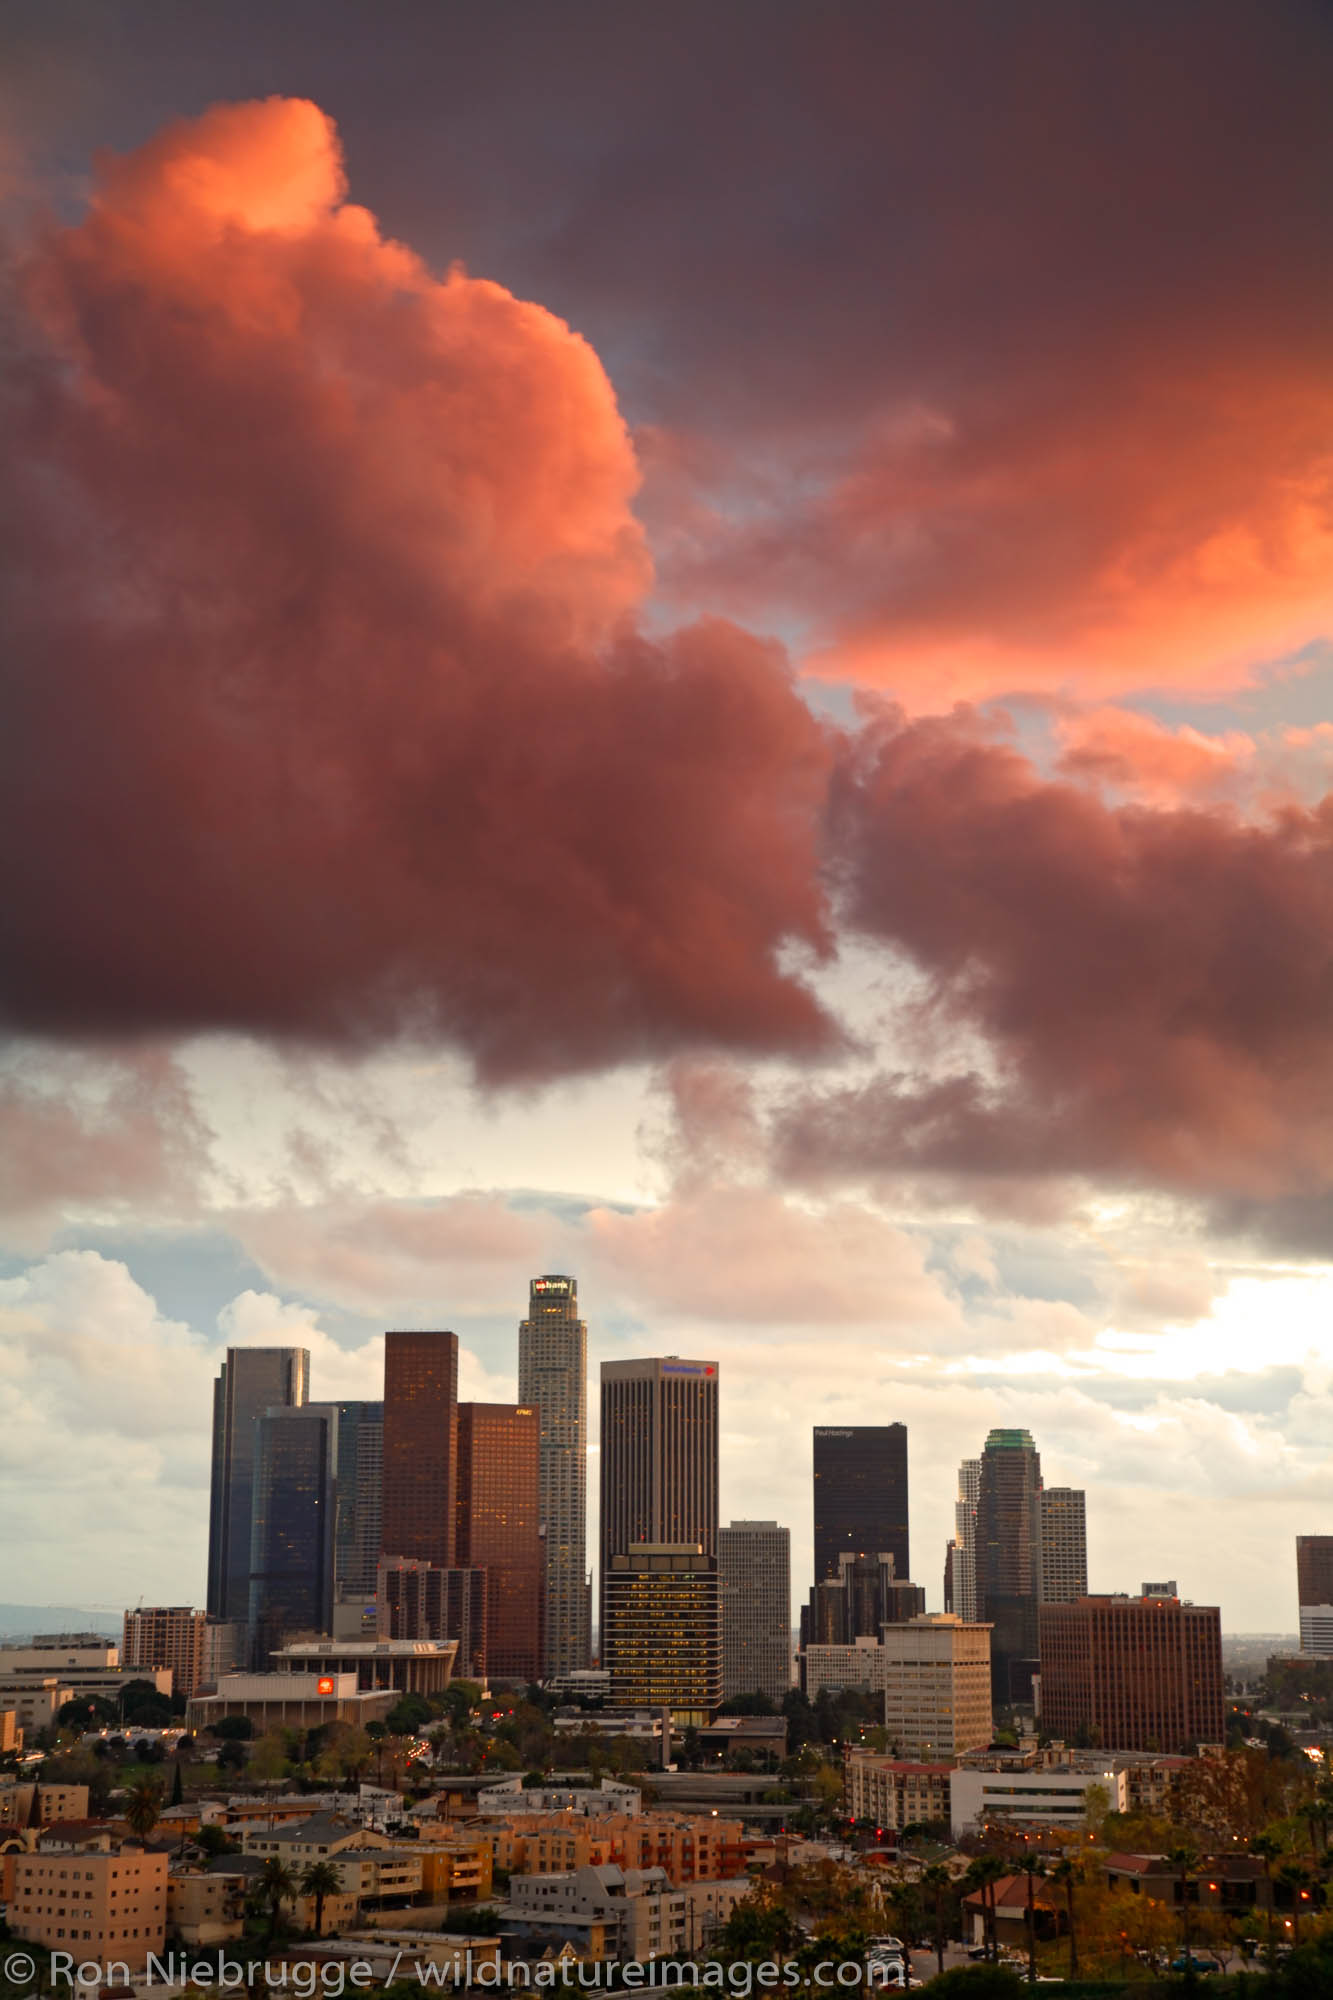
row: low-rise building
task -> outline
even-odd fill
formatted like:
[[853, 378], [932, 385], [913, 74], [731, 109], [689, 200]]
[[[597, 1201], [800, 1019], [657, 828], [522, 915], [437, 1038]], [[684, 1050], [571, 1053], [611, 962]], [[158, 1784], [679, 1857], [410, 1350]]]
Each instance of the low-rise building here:
[[[82, 1784], [59, 1784], [16, 1781], [6, 1784], [0, 1783], [0, 1826], [25, 1827], [31, 1824], [50, 1826], [53, 1822], [87, 1820], [90, 1788]], [[38, 1809], [33, 1813], [34, 1792]]]
[[357, 1640], [314, 1639], [290, 1642], [270, 1655], [274, 1672], [299, 1676], [354, 1676], [361, 1692], [389, 1691], [430, 1697], [444, 1692], [451, 1680], [458, 1651], [457, 1640], [371, 1639]]
[[362, 1692], [357, 1671], [322, 1674], [286, 1671], [273, 1673], [242, 1673], [219, 1676], [215, 1692], [197, 1694], [187, 1705], [187, 1726], [194, 1731], [206, 1730], [226, 1716], [245, 1717], [260, 1734], [274, 1727], [293, 1726], [311, 1729], [333, 1722], [346, 1722], [360, 1728], [372, 1721], [383, 1721], [400, 1697], [394, 1690]]
[[22, 1750], [24, 1738], [23, 1731], [19, 1723], [17, 1709], [0, 1706], [0, 1754], [16, 1754]]
[[479, 1789], [476, 1798], [476, 1811], [483, 1816], [509, 1816], [517, 1814], [561, 1812], [596, 1816], [608, 1813], [635, 1815], [642, 1810], [642, 1793], [639, 1787], [604, 1778], [598, 1787], [549, 1785], [526, 1787], [522, 1777], [516, 1776]]
[[583, 1867], [566, 1876], [520, 1877], [511, 1880], [508, 1919], [520, 1941], [539, 1934], [562, 1936], [587, 1955], [645, 1962], [659, 1957], [700, 1948], [753, 1886], [747, 1878], [673, 1888], [662, 1869], [626, 1870], [614, 1864]]
[[8, 1918], [11, 1935], [48, 1950], [68, 1949], [81, 1961], [126, 1965], [131, 1971], [144, 1969], [149, 1953], [161, 1953], [165, 1937], [168, 1856], [146, 1852], [139, 1846], [117, 1845], [106, 1850], [52, 1851], [43, 1848], [15, 1857], [13, 1891]]
[[971, 1754], [962, 1759], [952, 1773], [950, 1791], [953, 1836], [1004, 1823], [1033, 1828], [1081, 1825], [1087, 1815], [1089, 1789], [1099, 1790], [1106, 1810], [1125, 1811], [1127, 1792], [1124, 1772], [1112, 1759], [1092, 1753], [1034, 1749]]
[[951, 1821], [952, 1763], [913, 1762], [875, 1753], [852, 1751], [847, 1758], [845, 1768], [846, 1804], [850, 1817], [885, 1831], [900, 1831], [908, 1825]]
[[169, 1873], [167, 1885], [166, 1919], [168, 1932], [187, 1946], [208, 1947], [242, 1937], [246, 1897], [252, 1878], [240, 1871]]

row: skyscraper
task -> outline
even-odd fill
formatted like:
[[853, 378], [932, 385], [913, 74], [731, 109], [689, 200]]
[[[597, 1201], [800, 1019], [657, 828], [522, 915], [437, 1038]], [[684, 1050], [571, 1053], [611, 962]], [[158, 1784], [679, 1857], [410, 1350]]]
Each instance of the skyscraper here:
[[338, 1406], [308, 1403], [300, 1407], [273, 1409], [255, 1421], [248, 1617], [248, 1652], [252, 1668], [267, 1669], [270, 1654], [290, 1636], [331, 1632], [334, 1591], [338, 1461]]
[[562, 1674], [587, 1668], [590, 1650], [590, 1618], [586, 1534], [587, 1486], [587, 1327], [578, 1315], [577, 1281], [569, 1276], [549, 1275], [531, 1279], [528, 1317], [519, 1326], [518, 1384], [520, 1404], [536, 1406], [540, 1419], [540, 1506], [544, 1535], [545, 1591], [544, 1675]]
[[612, 1701], [629, 1708], [668, 1709], [674, 1722], [685, 1727], [710, 1722], [722, 1701], [718, 1558], [696, 1545], [640, 1543], [627, 1552], [613, 1554], [604, 1575], [601, 1607], [603, 1664], [609, 1669]]
[[975, 1621], [977, 1614], [976, 1548], [976, 1517], [981, 1475], [980, 1459], [969, 1459], [960, 1464], [955, 1509], [955, 1529], [948, 1569], [949, 1585], [945, 1609], [967, 1622]]
[[814, 1545], [816, 1585], [839, 1574], [839, 1559], [844, 1553], [893, 1555], [895, 1574], [901, 1579], [910, 1578], [907, 1433], [904, 1423], [877, 1426], [813, 1428], [814, 1484]]
[[994, 1699], [1001, 1704], [1029, 1700], [1038, 1647], [1037, 1615], [1041, 1577], [1040, 1508], [1041, 1474], [1039, 1455], [1027, 1430], [992, 1429], [982, 1451], [976, 1515], [976, 1592], [978, 1621], [992, 1624], [991, 1656]]
[[335, 1541], [335, 1584], [339, 1597], [374, 1596], [381, 1543], [383, 1452], [383, 1402], [350, 1401], [338, 1403], [337, 1510]]
[[722, 1635], [722, 1699], [759, 1691], [779, 1705], [791, 1688], [791, 1613], [790, 1530], [773, 1521], [735, 1521], [719, 1530], [718, 1545]]
[[[617, 1648], [624, 1646], [648, 1595], [659, 1606], [676, 1589], [716, 1620], [719, 1484], [717, 1363], [672, 1356], [601, 1364], [600, 1563], [601, 1662], [617, 1687]], [[690, 1635], [702, 1650], [691, 1666], [691, 1689], [696, 1689], [697, 1667], [711, 1687], [709, 1660], [716, 1658], [720, 1686], [720, 1620], [710, 1630]], [[659, 1552], [664, 1566], [656, 1573], [670, 1580], [676, 1552], [686, 1564], [676, 1583], [634, 1584], [637, 1559], [650, 1547]], [[616, 1601], [623, 1615], [612, 1621], [608, 1596], [612, 1570], [620, 1558], [617, 1570]], [[711, 1561], [711, 1585], [707, 1566], [693, 1559], [700, 1554]]]
[[457, 1524], [457, 1402], [458, 1338], [452, 1331], [387, 1331], [385, 1339], [381, 1544], [386, 1556], [415, 1558], [445, 1568], [453, 1567]]
[[1083, 1490], [1064, 1487], [1051, 1487], [1042, 1489], [1039, 1502], [1041, 1549], [1040, 1582], [1039, 1596], [1042, 1603], [1072, 1602], [1087, 1595], [1086, 1497]]
[[1297, 1536], [1296, 1543], [1300, 1646], [1302, 1653], [1322, 1657], [1333, 1656], [1333, 1535]]
[[238, 1348], [228, 1348], [214, 1388], [207, 1600], [207, 1613], [214, 1619], [244, 1624], [249, 1618], [252, 1487], [255, 1422], [271, 1408], [304, 1406], [308, 1396], [310, 1356], [304, 1347]]
[[536, 1407], [472, 1403], [457, 1406], [457, 1564], [460, 1569], [485, 1569], [487, 1581], [486, 1664], [491, 1678], [532, 1683], [540, 1678], [545, 1587], [539, 1492], [539, 1419]]

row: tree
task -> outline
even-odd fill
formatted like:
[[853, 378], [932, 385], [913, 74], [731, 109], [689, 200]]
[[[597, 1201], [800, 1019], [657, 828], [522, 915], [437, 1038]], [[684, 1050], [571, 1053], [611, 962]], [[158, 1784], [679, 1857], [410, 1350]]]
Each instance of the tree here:
[[217, 1761], [219, 1769], [228, 1769], [239, 1770], [245, 1767], [247, 1761], [247, 1754], [243, 1741], [231, 1738], [223, 1743], [219, 1752]]
[[316, 1861], [308, 1865], [301, 1876], [300, 1886], [303, 1893], [312, 1897], [314, 1901], [314, 1933], [317, 1938], [323, 1936], [323, 1916], [325, 1901], [331, 1895], [336, 1895], [341, 1889], [341, 1878], [335, 1866], [327, 1861]]
[[123, 1815], [133, 1832], [143, 1841], [159, 1822], [162, 1801], [162, 1790], [156, 1780], [144, 1777], [136, 1781], [129, 1789]]
[[173, 1807], [182, 1805], [184, 1801], [183, 1772], [179, 1756], [175, 1763], [170, 1803]]
[[930, 1899], [934, 1921], [934, 1942], [937, 1961], [937, 1973], [943, 1974], [946, 1933], [944, 1914], [945, 1900], [952, 1888], [952, 1878], [948, 1869], [937, 1862], [926, 1868], [921, 1876], [921, 1886]]
[[259, 1897], [268, 1909], [267, 1941], [271, 1943], [276, 1931], [283, 1902], [293, 1900], [298, 1892], [297, 1879], [292, 1868], [276, 1854], [265, 1859], [258, 1881]]
[[1046, 1864], [1041, 1854], [1027, 1850], [1020, 1859], [1019, 1867], [1026, 1879], [1025, 1914], [1029, 1983], [1036, 1984], [1035, 1881], [1046, 1874]]
[[253, 1739], [255, 1734], [253, 1721], [249, 1716], [223, 1716], [211, 1725], [211, 1735], [220, 1740], [248, 1741]]
[[1266, 1886], [1266, 1960], [1270, 1975], [1275, 1967], [1275, 1916], [1273, 1864], [1283, 1853], [1282, 1842], [1274, 1833], [1266, 1831], [1254, 1836], [1249, 1843], [1249, 1851], [1262, 1861]]
[[1181, 1844], [1172, 1848], [1164, 1858], [1175, 1876], [1181, 1913], [1183, 1955], [1188, 1963], [1191, 1955], [1190, 1889], [1195, 1871], [1201, 1859], [1197, 1849], [1187, 1844]]
[[1073, 1856], [1066, 1854], [1050, 1870], [1051, 1877], [1064, 1891], [1066, 1912], [1069, 1959], [1068, 1977], [1072, 1981], [1078, 1979], [1078, 1962], [1075, 1919], [1075, 1890], [1082, 1877], [1082, 1869]]
[[1005, 1862], [997, 1855], [980, 1855], [970, 1863], [964, 1878], [966, 1886], [979, 1892], [982, 1906], [983, 1934], [985, 1948], [990, 1958], [997, 1956], [996, 1929], [995, 1886], [998, 1880], [1008, 1872]]
[[1290, 1893], [1292, 1905], [1293, 1945], [1298, 1947], [1300, 1943], [1300, 1928], [1302, 1917], [1311, 1907], [1313, 1879], [1308, 1869], [1298, 1863], [1287, 1863], [1279, 1870], [1278, 1880]]

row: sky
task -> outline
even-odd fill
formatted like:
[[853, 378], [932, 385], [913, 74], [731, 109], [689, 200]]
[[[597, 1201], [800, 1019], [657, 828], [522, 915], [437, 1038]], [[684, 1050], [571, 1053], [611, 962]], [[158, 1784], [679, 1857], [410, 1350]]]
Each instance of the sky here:
[[96, 1605], [202, 1601], [211, 1382], [227, 1344], [307, 1344], [318, 1398], [377, 1394], [385, 1325], [454, 1327], [466, 1397], [510, 1399], [529, 1277], [576, 1274], [594, 1361], [674, 1351], [720, 1364], [723, 1516], [789, 1523], [797, 1594], [810, 1583], [812, 1425], [904, 1421], [910, 1437], [913, 1574], [937, 1609], [958, 1466], [998, 1424], [1032, 1430], [1047, 1483], [1087, 1487], [1091, 1587], [1123, 1591], [1169, 1575], [1235, 1632], [1296, 1629], [1294, 1535], [1333, 1531], [1333, 372], [1333, 134], [1327, 116], [1333, 20], [1315, 1], [938, 4], [499, 5], [12, 0], [0, 65], [5, 731], [0, 746], [0, 1598]]

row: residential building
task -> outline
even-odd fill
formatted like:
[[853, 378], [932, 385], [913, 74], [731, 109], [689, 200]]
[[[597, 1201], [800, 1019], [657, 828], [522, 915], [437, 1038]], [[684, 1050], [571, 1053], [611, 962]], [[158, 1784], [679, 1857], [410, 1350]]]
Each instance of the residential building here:
[[577, 1282], [572, 1276], [548, 1274], [530, 1280], [528, 1315], [519, 1325], [518, 1388], [520, 1403], [536, 1407], [540, 1421], [539, 1498], [544, 1549], [543, 1680], [587, 1669], [590, 1656], [590, 1589], [587, 1571], [587, 1325], [579, 1316]]
[[1041, 1574], [1040, 1457], [1027, 1430], [997, 1429], [990, 1432], [981, 1455], [976, 1516], [976, 1618], [992, 1626], [992, 1694], [997, 1705], [1028, 1702], [1038, 1655], [1038, 1610]]
[[[721, 1632], [717, 1574], [719, 1463], [719, 1376], [716, 1362], [668, 1357], [602, 1363], [600, 1462], [600, 1664], [612, 1673], [613, 1699], [628, 1706], [662, 1705], [662, 1699], [628, 1691], [659, 1683], [641, 1649], [651, 1634], [658, 1635], [672, 1594], [690, 1593], [690, 1615], [710, 1622], [678, 1636], [691, 1658], [688, 1689], [669, 1673], [665, 1684], [680, 1687], [690, 1712], [717, 1708], [721, 1700]], [[646, 1569], [636, 1572], [648, 1549], [655, 1552]], [[639, 1588], [632, 1580], [640, 1572], [647, 1581]], [[686, 1566], [672, 1564], [673, 1550]]]
[[251, 1496], [255, 1422], [272, 1408], [301, 1406], [308, 1398], [310, 1356], [305, 1348], [277, 1347], [269, 1348], [228, 1348], [214, 1390], [207, 1599], [208, 1614], [217, 1619], [245, 1622], [250, 1618]]
[[722, 1703], [718, 1560], [695, 1544], [638, 1544], [630, 1553], [613, 1555], [603, 1581], [601, 1645], [610, 1669], [613, 1701], [633, 1707], [668, 1709], [675, 1724], [699, 1726], [710, 1721]]
[[540, 1418], [535, 1406], [471, 1403], [457, 1406], [457, 1562], [460, 1567], [485, 1569], [487, 1580], [486, 1666], [490, 1679], [530, 1683], [539, 1681], [542, 1669], [542, 1623], [545, 1605], [545, 1576], [540, 1497]]
[[597, 1927], [603, 1957], [641, 1963], [701, 1948], [730, 1912], [753, 1888], [748, 1878], [673, 1888], [660, 1868], [626, 1869], [612, 1864], [584, 1867], [564, 1876], [515, 1877], [510, 1883], [510, 1910], [517, 1937], [546, 1928], [588, 1949], [590, 1927]]
[[187, 1606], [163, 1607], [138, 1607], [124, 1612], [121, 1658], [124, 1669], [133, 1675], [145, 1670], [167, 1669], [171, 1672], [173, 1692], [190, 1697], [203, 1682], [207, 1613]]
[[1010, 1825], [1028, 1829], [1081, 1826], [1087, 1816], [1089, 1788], [1096, 1787], [1108, 1810], [1125, 1811], [1127, 1792], [1124, 1772], [1108, 1757], [1062, 1750], [1041, 1751], [1033, 1747], [1010, 1752], [974, 1752], [963, 1756], [951, 1776], [951, 1816], [953, 1837], [990, 1827]]
[[908, 1517], [908, 1458], [906, 1425], [896, 1423], [876, 1426], [815, 1426], [813, 1433], [814, 1550], [816, 1585], [838, 1574], [839, 1559], [844, 1553], [887, 1552], [893, 1556], [895, 1573], [901, 1580], [911, 1576]]
[[166, 1923], [173, 1936], [190, 1948], [207, 1948], [243, 1937], [247, 1894], [254, 1885], [250, 1874], [233, 1869], [225, 1872], [182, 1870], [167, 1875]]
[[790, 1530], [772, 1521], [735, 1521], [719, 1530], [718, 1550], [722, 1640], [722, 1699], [758, 1692], [780, 1705], [792, 1686]]
[[487, 1571], [483, 1568], [444, 1568], [423, 1561], [381, 1557], [376, 1586], [378, 1636], [383, 1639], [404, 1640], [412, 1639], [453, 1640], [457, 1645], [456, 1671], [460, 1676], [485, 1683], [487, 1676]]
[[952, 1762], [916, 1762], [880, 1754], [853, 1750], [847, 1756], [845, 1766], [846, 1809], [854, 1821], [870, 1824], [883, 1831], [902, 1831], [906, 1826], [950, 1821]]
[[1101, 1749], [1176, 1753], [1201, 1742], [1214, 1743], [1225, 1737], [1220, 1615], [1218, 1608], [1191, 1605], [1173, 1597], [1093, 1596], [1074, 1603], [1041, 1607], [1041, 1720], [1048, 1735], [1097, 1745]]
[[457, 1477], [456, 1473], [458, 1341], [453, 1331], [388, 1331], [385, 1336], [385, 1383], [382, 1446], [381, 1553], [389, 1559], [412, 1558], [447, 1569], [454, 1567], [457, 1523]]
[[1039, 1594], [1041, 1603], [1058, 1603], [1076, 1601], [1088, 1594], [1087, 1573], [1086, 1496], [1083, 1490], [1066, 1487], [1046, 1487], [1040, 1492], [1039, 1505], [1041, 1561]]
[[15, 1857], [13, 1895], [7, 1915], [11, 1936], [49, 1951], [70, 1950], [76, 1963], [90, 1961], [102, 1965], [104, 1981], [112, 1964], [142, 1972], [150, 1955], [162, 1952], [165, 1934], [168, 1856], [127, 1845], [113, 1845], [104, 1850], [46, 1851], [40, 1849]]
[[901, 1758], [932, 1762], [990, 1743], [993, 1730], [990, 1667], [990, 1628], [983, 1624], [967, 1624], [949, 1615], [918, 1615], [907, 1622], [883, 1626], [880, 1651], [884, 1654], [884, 1721], [889, 1742]]
[[37, 1825], [48, 1826], [58, 1822], [87, 1820], [89, 1805], [89, 1787], [85, 1784], [37, 1784], [12, 1779], [8, 1782], [0, 1781], [0, 1827], [26, 1827], [33, 1821], [33, 1794], [37, 1794]]
[[0, 1754], [15, 1754], [22, 1750], [24, 1738], [19, 1722], [17, 1710], [0, 1705]]

